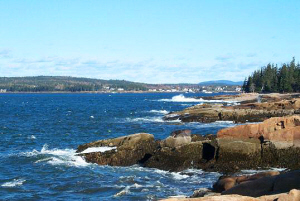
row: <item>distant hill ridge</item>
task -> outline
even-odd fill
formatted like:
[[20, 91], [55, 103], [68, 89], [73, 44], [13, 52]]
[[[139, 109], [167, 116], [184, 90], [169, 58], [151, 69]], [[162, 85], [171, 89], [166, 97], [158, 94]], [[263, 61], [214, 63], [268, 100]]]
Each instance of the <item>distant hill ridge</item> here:
[[87, 92], [98, 91], [102, 92], [125, 91], [149, 91], [153, 90], [168, 91], [178, 89], [184, 90], [189, 89], [197, 90], [202, 86], [221, 86], [228, 85], [226, 86], [242, 85], [242, 82], [234, 82], [226, 80], [210, 81], [206, 82], [202, 82], [198, 84], [155, 84], [150, 84], [120, 80], [105, 80], [101, 79], [85, 78], [65, 76], [29, 76], [27, 77], [0, 77], [0, 92]]
[[105, 80], [99, 79], [83, 78], [63, 76], [33, 76], [31, 77], [0, 77], [0, 89], [5, 89], [11, 92], [31, 92], [54, 91], [68, 91], [72, 92], [91, 91], [102, 91], [108, 88], [111, 88], [127, 90], [146, 90], [146, 84], [121, 80]]
[[236, 82], [228, 80], [216, 80], [214, 81], [210, 81], [200, 82], [199, 85], [208, 86], [212, 86], [221, 85], [219, 86], [230, 85], [228, 86], [238, 85], [242, 86], [243, 85], [243, 81], [238, 81]]

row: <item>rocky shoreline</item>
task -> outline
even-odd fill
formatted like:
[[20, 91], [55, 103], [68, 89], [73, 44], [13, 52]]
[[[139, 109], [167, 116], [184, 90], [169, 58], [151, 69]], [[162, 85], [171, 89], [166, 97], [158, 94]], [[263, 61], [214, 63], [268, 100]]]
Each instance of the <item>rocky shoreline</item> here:
[[[260, 95], [254, 94], [252, 95], [233, 95], [210, 97], [205, 98], [211, 101], [214, 100], [218, 101], [221, 100], [228, 101], [221, 104], [216, 102], [215, 104], [210, 103], [202, 104], [187, 108], [181, 111], [173, 112], [165, 115], [164, 120], [175, 120], [179, 119], [183, 122], [202, 122], [209, 123], [217, 121], [232, 121], [237, 123], [256, 122], [260, 122], [272, 117], [280, 117], [298, 114], [300, 114], [300, 101], [299, 94], [275, 95]], [[239, 103], [238, 105], [228, 105], [228, 102]]]
[[[193, 134], [188, 130], [175, 131], [167, 138], [163, 140], [155, 140], [153, 135], [145, 133], [134, 134], [118, 138], [103, 140], [85, 144], [79, 146], [77, 150], [78, 155], [83, 156], [87, 162], [96, 163], [100, 165], [127, 166], [138, 164], [144, 167], [155, 168], [170, 171], [179, 171], [190, 168], [202, 169], [206, 171], [216, 171], [226, 173], [231, 173], [236, 172], [242, 169], [251, 169], [276, 167], [292, 169], [300, 169], [300, 130], [300, 116], [292, 116], [288, 117], [275, 117], [258, 124], [254, 124], [242, 125], [230, 128], [223, 129], [218, 132], [217, 136], [211, 135], [204, 136]], [[98, 147], [114, 148], [104, 152], [96, 152], [83, 153], [84, 150]]]
[[[237, 122], [256, 121], [264, 121], [261, 123], [241, 125], [220, 130], [216, 135], [203, 135], [192, 134], [190, 130], [180, 130], [172, 132], [170, 136], [161, 140], [155, 139], [152, 134], [144, 133], [139, 133], [112, 139], [101, 140], [81, 145], [77, 148], [77, 155], [81, 156], [88, 162], [104, 165], [119, 166], [129, 166], [137, 164], [143, 167], [154, 168], [170, 171], [181, 171], [189, 168], [220, 172], [224, 174], [210, 190], [199, 190], [195, 195], [196, 197], [211, 195], [207, 198], [197, 198], [197, 200], [277, 200], [294, 197], [300, 198], [300, 190], [289, 191], [295, 188], [300, 189], [300, 145], [300, 115], [300, 99], [292, 95], [286, 96], [280, 98], [272, 96], [261, 96], [261, 103], [252, 103], [250, 99], [239, 105], [229, 106], [214, 104], [198, 105], [179, 112], [169, 114], [169, 118], [175, 116], [183, 121], [190, 121], [211, 122], [219, 120], [229, 120]], [[237, 177], [231, 175], [244, 169], [269, 169], [276, 168], [286, 168], [289, 172], [262, 173], [257, 175]], [[281, 190], [276, 190], [276, 181], [282, 177], [286, 178], [282, 181]], [[221, 197], [229, 194], [237, 194], [241, 196], [252, 196], [246, 197]], [[268, 186], [268, 190], [261, 191], [262, 187], [256, 190], [255, 186]], [[273, 195], [268, 198], [253, 198], [269, 194]], [[254, 189], [251, 193], [249, 188]], [[189, 198], [184, 200], [193, 200]], [[164, 118], [168, 119], [168, 115]], [[296, 180], [298, 182], [290, 182]], [[172, 198], [172, 200], [180, 198]]]

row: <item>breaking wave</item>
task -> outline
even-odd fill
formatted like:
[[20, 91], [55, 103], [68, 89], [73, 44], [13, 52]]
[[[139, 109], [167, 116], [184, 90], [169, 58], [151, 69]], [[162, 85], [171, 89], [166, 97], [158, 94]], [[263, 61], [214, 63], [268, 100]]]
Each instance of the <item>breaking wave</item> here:
[[167, 114], [170, 112], [166, 110], [151, 110], [150, 113], [163, 114]]
[[6, 182], [1, 185], [3, 187], [14, 187], [23, 185], [23, 183], [27, 180], [23, 179], [15, 179], [12, 181]]
[[205, 103], [209, 102], [214, 103], [226, 103], [235, 104], [239, 103], [236, 101], [232, 101], [218, 100], [205, 100], [201, 98], [192, 98], [186, 97], [182, 94], [174, 96], [170, 99], [161, 99], [157, 101], [172, 102], [192, 102]]
[[170, 122], [172, 123], [173, 122], [182, 122], [179, 120], [175, 120], [167, 121], [163, 120], [163, 118], [159, 116], [160, 117], [155, 116], [157, 117], [146, 117], [130, 118], [126, 118], [125, 121], [128, 122], [139, 122], [144, 123], [155, 122], [159, 123], [168, 122], [166, 123]]
[[42, 147], [41, 151], [34, 150], [29, 152], [23, 152], [18, 155], [22, 156], [31, 157], [35, 157], [39, 159], [34, 162], [37, 163], [45, 162], [52, 165], [63, 165], [67, 166], [84, 167], [90, 165], [90, 164], [85, 161], [81, 156], [77, 156], [76, 154], [76, 150], [72, 149], [49, 149], [47, 144], [46, 144]]

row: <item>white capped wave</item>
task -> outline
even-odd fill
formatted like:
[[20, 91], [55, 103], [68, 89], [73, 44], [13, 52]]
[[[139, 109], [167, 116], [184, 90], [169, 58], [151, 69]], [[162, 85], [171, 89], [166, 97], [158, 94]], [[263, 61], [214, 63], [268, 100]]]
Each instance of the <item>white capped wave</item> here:
[[3, 183], [1, 186], [4, 187], [14, 187], [23, 185], [23, 183], [27, 180], [23, 179], [15, 179], [12, 181]]
[[125, 187], [122, 191], [121, 191], [115, 194], [114, 197], [119, 197], [130, 193], [130, 186]]
[[137, 188], [142, 188], [143, 186], [137, 183], [135, 183], [130, 187]]
[[167, 114], [170, 112], [166, 110], [152, 110], [149, 112], [153, 113], [162, 114]]
[[129, 122], [164, 122], [162, 118], [163, 117], [140, 117], [138, 118], [126, 118], [126, 121]]
[[182, 174], [177, 172], [172, 172], [171, 174], [174, 179], [176, 180], [180, 180], [185, 179], [189, 177], [190, 177], [190, 176], [186, 174]]
[[208, 102], [215, 103], [227, 103], [234, 104], [238, 103], [237, 101], [233, 101], [217, 100], [205, 100], [201, 98], [192, 98], [186, 97], [182, 94], [174, 96], [170, 99], [161, 99], [157, 101], [172, 102], [193, 102], [204, 103]]
[[85, 153], [100, 152], [104, 152], [117, 149], [116, 147], [109, 147], [103, 146], [105, 147], [90, 147], [85, 150], [82, 152], [80, 153]]
[[149, 122], [156, 122], [160, 123], [165, 122], [182, 122], [179, 120], [174, 120], [168, 121], [164, 121], [162, 117], [139, 117], [137, 118], [126, 118], [126, 122], [143, 122], [141, 123], [146, 122], [146, 123]]
[[26, 138], [33, 140], [37, 138], [33, 135], [29, 136]]
[[[23, 156], [30, 157], [38, 155], [40, 152], [34, 149], [33, 151], [27, 152], [22, 152], [17, 155]], [[16, 154], [11, 154], [14, 155]]]
[[201, 99], [189, 98], [186, 97], [182, 94], [174, 96], [170, 99], [161, 99], [157, 101], [172, 102], [203, 102], [204, 100], [200, 98]]
[[42, 155], [47, 157], [37, 160], [35, 163], [45, 162], [52, 165], [62, 165], [80, 167], [84, 167], [90, 165], [90, 164], [85, 161], [81, 156], [77, 156], [76, 154], [76, 150], [72, 149], [49, 149], [47, 144], [46, 144], [42, 147], [41, 151], [34, 150], [30, 152], [23, 152], [18, 155], [20, 155], [28, 157], [40, 156]]

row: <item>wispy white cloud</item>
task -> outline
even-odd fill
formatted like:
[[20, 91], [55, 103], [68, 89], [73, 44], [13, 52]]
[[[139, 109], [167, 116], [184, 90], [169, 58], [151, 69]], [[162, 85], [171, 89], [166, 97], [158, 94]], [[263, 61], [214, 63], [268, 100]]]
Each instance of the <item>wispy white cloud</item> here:
[[241, 80], [259, 66], [259, 63], [255, 62], [244, 62], [236, 61], [234, 57], [228, 54], [215, 60], [199, 62], [191, 62], [182, 58], [172, 60], [171, 58], [161, 59], [147, 58], [136, 60], [131, 59], [125, 60], [119, 59], [103, 60], [96, 58], [79, 58], [47, 57], [34, 59], [32, 58], [15, 58], [13, 57], [5, 60], [0, 60], [0, 74], [3, 76], [33, 76], [42, 75], [73, 76], [94, 78], [107, 79], [122, 79], [139, 82], [154, 83], [197, 83], [201, 81], [221, 79], [227, 79], [237, 81]]

